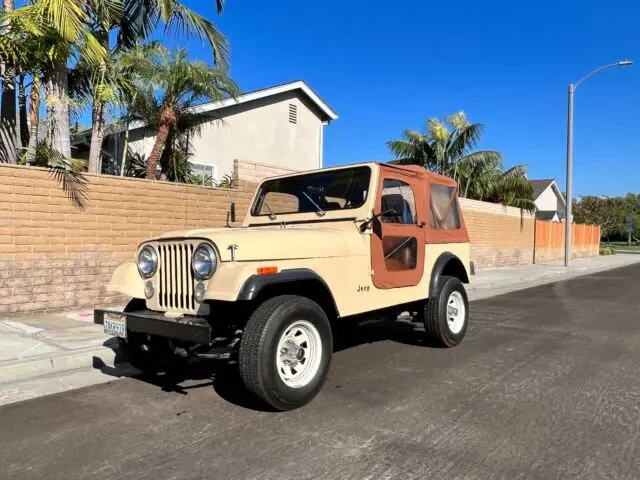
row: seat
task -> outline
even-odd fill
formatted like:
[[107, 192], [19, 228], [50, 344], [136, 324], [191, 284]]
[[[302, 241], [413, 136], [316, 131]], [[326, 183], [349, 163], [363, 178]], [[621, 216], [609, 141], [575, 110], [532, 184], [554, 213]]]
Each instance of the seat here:
[[382, 215], [381, 220], [384, 223], [390, 223], [413, 224], [415, 223], [413, 217], [409, 204], [401, 194], [388, 194], [382, 196], [381, 203], [382, 212], [387, 212], [393, 210], [394, 214], [388, 214]]

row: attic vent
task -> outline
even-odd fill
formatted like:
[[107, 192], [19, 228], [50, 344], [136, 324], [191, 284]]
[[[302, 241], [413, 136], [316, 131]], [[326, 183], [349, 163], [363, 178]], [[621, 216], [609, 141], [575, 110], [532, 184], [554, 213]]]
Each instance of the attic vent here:
[[293, 104], [289, 104], [289, 123], [296, 124], [297, 124], [297, 105]]

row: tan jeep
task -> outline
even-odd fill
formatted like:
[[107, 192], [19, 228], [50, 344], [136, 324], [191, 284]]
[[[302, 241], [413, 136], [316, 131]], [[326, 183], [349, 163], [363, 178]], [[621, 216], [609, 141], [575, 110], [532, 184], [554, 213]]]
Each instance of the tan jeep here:
[[457, 345], [466, 333], [469, 309], [464, 283], [468, 283], [469, 251], [468, 237], [452, 179], [428, 172], [420, 167], [367, 163], [270, 178], [259, 186], [241, 228], [200, 228], [168, 233], [141, 243], [134, 262], [116, 268], [109, 288], [134, 298], [123, 311], [96, 310], [95, 320], [110, 334], [119, 337], [122, 349], [138, 364], [166, 355], [211, 357], [237, 354], [240, 374], [245, 385], [271, 407], [281, 410], [293, 409], [310, 401], [318, 393], [328, 373], [333, 348], [332, 327], [343, 318], [372, 312], [394, 314], [406, 311], [415, 312], [431, 341], [449, 347]]

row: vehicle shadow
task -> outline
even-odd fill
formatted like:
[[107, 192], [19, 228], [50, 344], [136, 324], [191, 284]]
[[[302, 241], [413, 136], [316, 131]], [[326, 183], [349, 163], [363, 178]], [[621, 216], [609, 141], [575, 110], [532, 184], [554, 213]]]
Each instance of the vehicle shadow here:
[[[132, 367], [122, 359], [116, 343], [110, 340], [104, 343], [116, 352], [116, 361], [114, 366], [107, 365], [95, 356], [93, 365], [104, 374], [119, 378], [128, 377], [153, 385], [166, 392], [187, 395], [193, 389], [212, 388], [223, 399], [235, 405], [257, 411], [271, 411], [251, 392], [246, 389], [240, 378], [238, 364], [234, 358], [214, 360], [196, 359], [188, 362], [180, 361], [167, 366], [155, 373], [143, 372]], [[407, 320], [394, 321], [384, 317], [352, 320], [339, 320], [334, 326], [334, 353], [378, 342], [391, 341], [408, 345], [434, 348], [438, 346], [425, 340], [424, 330], [419, 326]]]

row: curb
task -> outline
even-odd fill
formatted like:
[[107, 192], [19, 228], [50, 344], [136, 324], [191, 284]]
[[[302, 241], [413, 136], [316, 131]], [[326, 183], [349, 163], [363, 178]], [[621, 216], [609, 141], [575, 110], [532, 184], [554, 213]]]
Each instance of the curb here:
[[512, 292], [563, 281], [579, 277], [626, 267], [640, 263], [640, 259], [636, 260], [629, 263], [612, 266], [610, 265], [574, 271], [567, 275], [563, 273], [549, 274], [532, 279], [507, 285], [501, 284], [498, 282], [491, 284], [486, 284], [480, 288], [473, 288], [473, 283], [470, 284], [472, 288], [468, 288], [469, 296], [470, 300], [478, 300], [501, 295]]
[[112, 347], [102, 345], [85, 349], [46, 355], [25, 360], [16, 360], [9, 362], [4, 362], [0, 367], [0, 385], [13, 382], [25, 380], [52, 374], [87, 368], [100, 368], [106, 366], [115, 366], [118, 355], [117, 344]]

